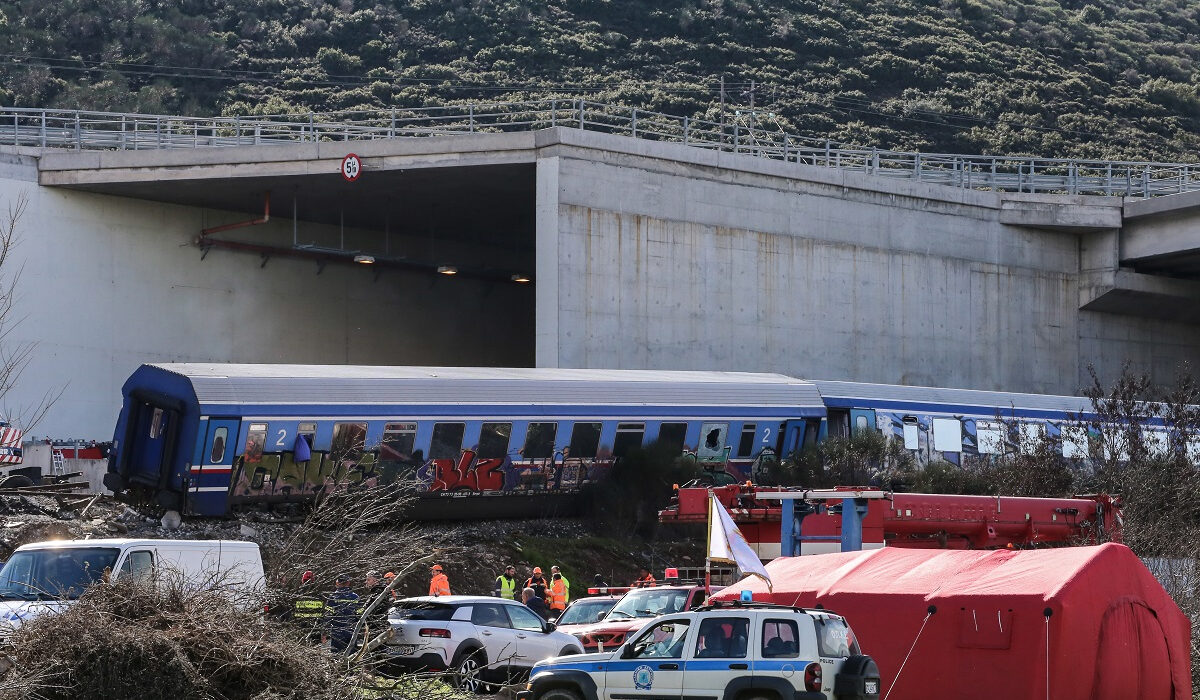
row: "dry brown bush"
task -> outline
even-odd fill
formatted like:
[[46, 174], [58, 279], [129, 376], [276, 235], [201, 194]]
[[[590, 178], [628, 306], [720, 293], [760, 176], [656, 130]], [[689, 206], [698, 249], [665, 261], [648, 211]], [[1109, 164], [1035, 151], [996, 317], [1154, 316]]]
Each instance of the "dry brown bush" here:
[[19, 627], [9, 641], [9, 668], [3, 680], [10, 684], [25, 683], [15, 690], [0, 690], [5, 698], [64, 700], [134, 698], [171, 700], [292, 698], [341, 699], [352, 695], [343, 660], [299, 639], [289, 628], [263, 619], [256, 611], [236, 602], [218, 587], [195, 588], [184, 585], [179, 577], [165, 577], [154, 586], [126, 580], [93, 587], [61, 611], [42, 614]]

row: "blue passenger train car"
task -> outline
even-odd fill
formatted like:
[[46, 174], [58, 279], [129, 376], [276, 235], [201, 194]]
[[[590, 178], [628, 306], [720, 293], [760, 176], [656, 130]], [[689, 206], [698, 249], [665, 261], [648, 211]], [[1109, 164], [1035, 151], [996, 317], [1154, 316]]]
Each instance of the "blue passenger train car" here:
[[632, 448], [657, 441], [723, 466], [738, 477], [750, 473], [755, 459], [791, 451], [818, 432], [826, 410], [813, 383], [774, 374], [660, 371], [200, 364], [149, 364], [138, 368], [126, 383], [105, 485], [129, 502], [198, 515], [223, 515], [240, 504], [304, 501], [331, 484], [387, 481], [409, 474], [425, 486], [416, 517], [495, 517], [563, 512], [586, 484], [600, 480], [615, 460]]

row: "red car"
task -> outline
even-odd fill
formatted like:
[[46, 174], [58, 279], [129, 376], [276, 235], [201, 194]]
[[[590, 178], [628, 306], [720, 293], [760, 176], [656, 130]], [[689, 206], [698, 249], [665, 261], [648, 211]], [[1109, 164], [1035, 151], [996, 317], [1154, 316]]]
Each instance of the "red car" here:
[[688, 585], [667, 585], [633, 589], [626, 593], [600, 621], [582, 628], [572, 629], [571, 633], [579, 639], [586, 653], [609, 650], [624, 643], [629, 636], [660, 615], [692, 610], [702, 605], [706, 597], [704, 586]]
[[600, 620], [611, 610], [618, 601], [621, 596], [613, 595], [603, 595], [574, 599], [555, 620], [556, 628], [560, 631], [573, 634], [578, 630], [591, 625]]

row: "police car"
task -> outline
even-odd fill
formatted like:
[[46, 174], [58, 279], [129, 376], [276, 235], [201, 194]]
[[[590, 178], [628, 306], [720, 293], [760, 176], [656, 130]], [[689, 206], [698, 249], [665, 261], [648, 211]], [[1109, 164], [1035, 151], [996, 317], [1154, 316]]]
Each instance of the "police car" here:
[[870, 657], [862, 655], [850, 627], [842, 617], [827, 610], [794, 608], [749, 602], [733, 602], [701, 607], [694, 611], [660, 616], [616, 650], [547, 660], [534, 665], [526, 690], [517, 694], [518, 700], [635, 700], [639, 698], [752, 698], [756, 700], [854, 700], [879, 698], [881, 688], [878, 668]]

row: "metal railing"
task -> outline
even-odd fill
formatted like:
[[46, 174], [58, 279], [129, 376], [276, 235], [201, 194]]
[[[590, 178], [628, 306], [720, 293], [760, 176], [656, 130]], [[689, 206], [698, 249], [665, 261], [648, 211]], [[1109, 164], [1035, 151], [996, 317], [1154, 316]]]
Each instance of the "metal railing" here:
[[137, 150], [226, 147], [329, 141], [356, 141], [495, 132], [528, 131], [553, 127], [568, 127], [754, 156], [768, 159], [979, 190], [1015, 192], [1150, 197], [1200, 190], [1200, 164], [1086, 160], [908, 152], [850, 147], [833, 141], [795, 135], [738, 116], [723, 123], [577, 99], [549, 99], [540, 101], [466, 104], [451, 106], [364, 111], [207, 118], [142, 114], [8, 108], [0, 109], [0, 141], [2, 145], [83, 150]]

